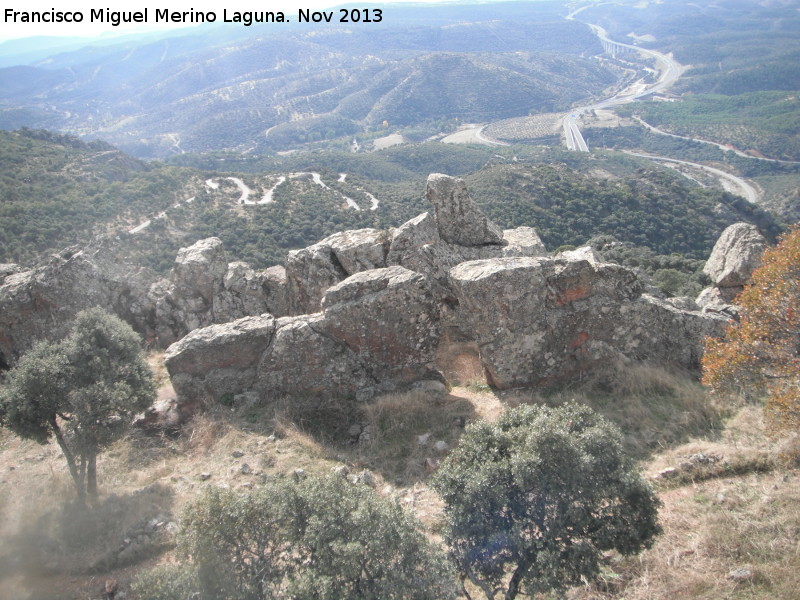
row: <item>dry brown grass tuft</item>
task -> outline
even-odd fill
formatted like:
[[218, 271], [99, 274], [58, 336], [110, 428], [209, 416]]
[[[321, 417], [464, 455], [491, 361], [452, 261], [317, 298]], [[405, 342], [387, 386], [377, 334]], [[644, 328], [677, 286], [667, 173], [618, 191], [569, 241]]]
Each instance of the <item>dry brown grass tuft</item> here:
[[697, 436], [713, 437], [721, 431], [723, 411], [711, 401], [705, 389], [689, 374], [657, 365], [639, 363], [629, 364], [616, 363], [601, 372], [579, 382], [526, 397], [518, 396], [513, 400], [558, 405], [573, 399], [589, 406], [618, 425], [622, 431], [627, 452], [638, 458], [647, 458], [654, 453]]

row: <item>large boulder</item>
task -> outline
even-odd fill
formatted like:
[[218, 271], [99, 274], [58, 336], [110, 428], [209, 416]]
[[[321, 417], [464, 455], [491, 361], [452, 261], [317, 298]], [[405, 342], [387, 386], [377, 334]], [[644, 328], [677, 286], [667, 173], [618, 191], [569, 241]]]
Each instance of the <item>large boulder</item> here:
[[436, 224], [443, 240], [449, 243], [464, 246], [503, 245], [503, 231], [486, 217], [469, 194], [463, 180], [439, 173], [435, 173], [428, 176], [425, 197], [433, 205]]
[[353, 275], [330, 289], [323, 299], [323, 312], [274, 320], [268, 316], [243, 319], [232, 323], [196, 330], [168, 349], [165, 361], [181, 404], [216, 401], [226, 394], [235, 395], [253, 391], [264, 400], [280, 396], [337, 396], [367, 398], [384, 391], [407, 387], [420, 380], [444, 380], [432, 363], [439, 334], [437, 307], [424, 276], [399, 267], [367, 270]]
[[760, 265], [762, 253], [767, 246], [767, 241], [755, 225], [744, 223], [736, 223], [725, 229], [715, 245], [705, 266], [704, 271], [718, 288], [732, 288], [741, 287], [750, 283], [754, 270]]
[[148, 297], [148, 290], [157, 277], [155, 273], [134, 263], [126, 254], [124, 245], [114, 238], [99, 238], [84, 248], [69, 248], [53, 256], [43, 265], [29, 271], [21, 271], [17, 268], [6, 268], [0, 289], [0, 368], [9, 367], [39, 339], [58, 339], [67, 333], [77, 313], [86, 308], [100, 306], [121, 317], [147, 338], [153, 336], [152, 325], [154, 306]]
[[515, 257], [474, 261], [461, 264], [450, 271], [451, 282], [458, 300], [463, 330], [472, 332], [478, 344], [481, 360], [490, 382], [499, 388], [525, 387], [567, 379], [580, 372], [590, 370], [617, 358], [674, 362], [688, 368], [697, 368], [704, 336], [720, 333], [726, 324], [725, 319], [679, 308], [670, 302], [643, 295], [644, 286], [634, 272], [621, 266], [599, 262], [592, 253], [582, 251], [566, 257], [548, 258]]
[[309, 247], [299, 250], [289, 252], [286, 263], [286, 274], [288, 286], [289, 313], [294, 315], [310, 313], [320, 310], [320, 304], [325, 291], [330, 287], [358, 272], [385, 267], [389, 241], [387, 232], [375, 229], [362, 229], [336, 233]]
[[231, 400], [234, 395], [251, 390], [255, 383], [260, 358], [270, 343], [276, 330], [276, 320], [270, 315], [245, 317], [229, 323], [217, 324], [195, 330], [165, 350], [164, 360], [183, 411], [199, 404], [205, 404], [221, 400], [230, 393]]
[[755, 225], [744, 223], [736, 223], [725, 229], [715, 245], [709, 258], [704, 267], [704, 272], [711, 278], [713, 286], [702, 291], [696, 301], [703, 311], [738, 318], [739, 308], [735, 303], [735, 299], [745, 286], [751, 283], [753, 272], [760, 266], [762, 254], [767, 245], [767, 241]]

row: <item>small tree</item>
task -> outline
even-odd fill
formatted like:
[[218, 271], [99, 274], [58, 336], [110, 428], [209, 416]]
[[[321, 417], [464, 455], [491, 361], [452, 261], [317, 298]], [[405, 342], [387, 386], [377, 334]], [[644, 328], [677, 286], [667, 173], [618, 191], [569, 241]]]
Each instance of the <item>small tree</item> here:
[[709, 386], [713, 392], [739, 392], [751, 396], [766, 396], [768, 415], [776, 428], [799, 428], [800, 424], [800, 228], [795, 227], [782, 237], [777, 246], [764, 252], [761, 265], [752, 275], [753, 282], [738, 297], [736, 302], [740, 307], [740, 321], [729, 326], [724, 339], [707, 339], [703, 362], [703, 383]]
[[23, 357], [15, 368], [9, 372], [4, 386], [0, 391], [0, 421], [18, 435], [44, 444], [54, 436], [64, 455], [80, 501], [84, 502], [87, 495], [94, 500], [97, 495], [96, 458], [101, 449], [120, 436], [131, 415], [148, 407], [156, 396], [151, 372], [142, 355], [139, 337], [125, 322], [97, 307], [79, 313], [68, 337], [59, 342], [41, 342]]
[[612, 425], [586, 407], [572, 404], [556, 408], [524, 406], [505, 412], [496, 424], [481, 422], [470, 426], [455, 449], [434, 477], [433, 485], [445, 501], [446, 537], [463, 580], [468, 577], [491, 600], [501, 595], [507, 600], [514, 599], [523, 588], [530, 594], [573, 585], [597, 575], [600, 552], [613, 549], [629, 555], [649, 546], [660, 529], [657, 523], [657, 497], [623, 452], [618, 431]]
[[298, 481], [287, 479], [271, 480], [263, 489], [244, 495], [213, 488], [185, 514], [180, 546], [192, 561], [169, 571], [156, 570], [140, 578], [134, 588], [141, 597], [167, 600], [194, 597], [205, 599], [254, 600], [290, 598], [294, 600], [338, 600], [343, 598], [384, 600], [446, 600], [455, 597], [455, 577], [443, 553], [425, 538], [397, 504], [379, 497], [364, 485], [354, 485], [339, 477]]

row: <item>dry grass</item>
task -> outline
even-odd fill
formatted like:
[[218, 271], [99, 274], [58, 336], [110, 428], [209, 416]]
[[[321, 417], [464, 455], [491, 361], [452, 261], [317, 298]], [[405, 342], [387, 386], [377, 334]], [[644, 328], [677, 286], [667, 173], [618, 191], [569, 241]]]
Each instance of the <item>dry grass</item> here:
[[408, 486], [424, 480], [432, 468], [447, 452], [446, 448], [437, 451], [436, 442], [443, 442], [449, 449], [457, 442], [465, 424], [476, 418], [473, 405], [467, 400], [451, 395], [428, 394], [420, 392], [387, 395], [364, 407], [363, 426], [369, 437], [367, 442], [358, 444], [357, 452], [361, 462], [379, 471], [385, 479], [399, 486]]
[[[576, 600], [623, 598], [630, 600], [689, 598], [721, 599], [732, 598], [795, 599], [800, 588], [798, 546], [800, 531], [800, 481], [797, 475], [776, 472], [707, 481], [697, 485], [686, 486], [659, 494], [663, 502], [660, 517], [664, 532], [652, 549], [635, 558], [610, 557], [600, 584], [573, 591], [570, 597]], [[732, 576], [736, 569], [747, 569], [749, 574], [739, 579]]]
[[[650, 600], [683, 598], [724, 599], [796, 599], [800, 585], [800, 473], [786, 462], [786, 444], [793, 441], [770, 439], [766, 434], [760, 407], [740, 406], [715, 439], [696, 439], [656, 455], [646, 466], [651, 476], [668, 467], [677, 467], [684, 474], [660, 484], [659, 496], [664, 504], [659, 515], [664, 532], [651, 549], [634, 558], [610, 557], [601, 582], [573, 592], [570, 597], [576, 600], [623, 598], [629, 600]], [[688, 458], [699, 453], [716, 459], [711, 464], [681, 468]], [[741, 578], [733, 575], [740, 568]]]
[[[557, 403], [574, 398], [588, 404], [615, 421], [626, 435], [626, 445], [641, 461], [649, 476], [700, 453], [720, 459], [658, 484], [664, 533], [652, 549], [635, 558], [609, 556], [601, 582], [568, 593], [576, 600], [623, 598], [634, 600], [669, 598], [793, 598], [800, 587], [800, 478], [785, 456], [796, 456], [797, 440], [773, 441], [765, 436], [760, 410], [757, 406], [714, 407], [701, 387], [682, 373], [646, 366], [616, 366], [601, 377], [545, 393], [493, 392], [487, 386], [469, 348], [450, 347], [451, 372], [462, 385], [448, 394], [414, 393], [388, 395], [366, 404], [329, 400], [274, 400], [267, 406], [217, 407], [195, 417], [174, 436], [135, 432], [100, 456], [99, 475], [107, 513], [104, 522], [113, 522], [119, 506], [126, 515], [113, 528], [93, 528], [105, 534], [95, 554], [81, 554], [92, 540], [65, 542], [65, 521], [72, 492], [62, 457], [55, 445], [40, 447], [0, 431], [0, 541], [4, 550], [24, 533], [32, 546], [62, 548], [51, 556], [80, 558], [79, 563], [90, 564], [120, 540], [129, 524], [163, 512], [173, 519], [210, 484], [245, 490], [259, 487], [265, 479], [294, 472], [326, 473], [338, 465], [347, 465], [351, 474], [371, 469], [377, 493], [392, 495], [416, 515], [435, 539], [441, 525], [441, 502], [427, 485], [430, 468], [448, 452], [434, 448], [438, 440], [455, 447], [466, 422], [481, 419], [495, 420], [507, 406], [530, 402]], [[76, 565], [58, 557], [49, 572], [22, 579], [14, 565], [0, 563], [0, 598], [96, 598], [98, 587], [107, 576], [119, 579], [123, 590], [136, 570], [151, 565], [152, 558], [136, 566], [83, 576]], [[753, 574], [741, 582], [728, 578], [728, 573], [741, 566]], [[357, 441], [350, 434], [354, 424], [363, 432]]]
[[504, 395], [508, 402], [530, 402], [557, 405], [573, 399], [589, 406], [618, 425], [623, 434], [626, 448], [631, 455], [641, 459], [697, 436], [712, 438], [718, 436], [723, 426], [723, 417], [726, 409], [713, 403], [702, 386], [690, 374], [660, 366], [640, 363], [630, 364], [610, 364], [604, 371], [582, 381], [541, 393], [526, 394], [512, 393]]

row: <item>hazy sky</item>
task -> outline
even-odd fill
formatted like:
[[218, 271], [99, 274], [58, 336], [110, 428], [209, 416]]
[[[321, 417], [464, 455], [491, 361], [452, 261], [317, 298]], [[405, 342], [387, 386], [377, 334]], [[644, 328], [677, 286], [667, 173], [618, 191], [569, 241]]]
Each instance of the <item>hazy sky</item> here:
[[[234, 11], [284, 11], [286, 17], [295, 20], [298, 9], [324, 9], [346, 3], [334, 0], [263, 0], [259, 2], [251, 0], [168, 0], [162, 4], [152, 4], [148, 2], [112, 3], [107, 0], [77, 0], [72, 2], [61, 0], [6, 0], [0, 11], [0, 41], [16, 38], [42, 35], [69, 36], [91, 36], [109, 32], [129, 32], [133, 30], [154, 29], [186, 26], [184, 25], [159, 25], [155, 23], [155, 9], [166, 9], [173, 11], [212, 11], [216, 13], [218, 24], [223, 20], [223, 10]], [[83, 16], [83, 23], [47, 23], [27, 24], [21, 23], [18, 17], [16, 24], [7, 17], [7, 10], [49, 12], [53, 10], [62, 12], [73, 11], [81, 12]], [[92, 9], [103, 9], [108, 8], [115, 11], [142, 11], [146, 6], [148, 10], [148, 23], [144, 25], [120, 25], [116, 27], [102, 23], [90, 23], [90, 13]], [[389, 0], [393, 3], [422, 3], [455, 1], [457, 0]], [[379, 5], [368, 2], [363, 6], [374, 7]], [[348, 6], [359, 6], [351, 0], [347, 2]]]

